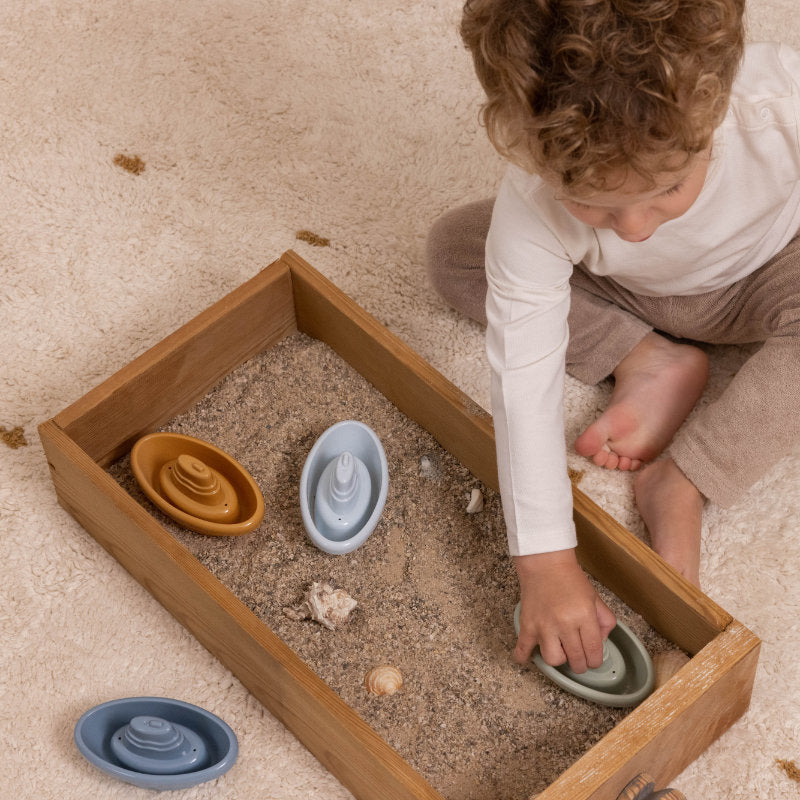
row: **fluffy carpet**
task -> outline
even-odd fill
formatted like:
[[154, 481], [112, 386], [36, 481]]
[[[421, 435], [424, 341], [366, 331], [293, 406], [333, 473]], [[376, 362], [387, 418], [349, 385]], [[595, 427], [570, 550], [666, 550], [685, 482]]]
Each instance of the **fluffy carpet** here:
[[[0, 11], [0, 424], [4, 429], [0, 450], [0, 743], [3, 755], [1, 798], [139, 798], [148, 792], [108, 779], [88, 764], [72, 744], [73, 724], [84, 710], [106, 700], [143, 693], [179, 697], [222, 715], [238, 733], [241, 749], [238, 765], [219, 782], [176, 793], [174, 797], [276, 800], [345, 800], [350, 794], [57, 505], [35, 427], [292, 247], [479, 402], [488, 404], [488, 379], [481, 331], [430, 295], [422, 267], [423, 241], [432, 219], [451, 206], [493, 194], [503, 168], [476, 121], [480, 91], [456, 32], [461, 1], [205, 0], [7, 0]], [[800, 761], [800, 536], [799, 456], [782, 460], [731, 510], [708, 507], [704, 529], [703, 578], [707, 593], [764, 639], [751, 710], [673, 783], [691, 798], [791, 798], [800, 790], [776, 760]], [[586, 471], [580, 486], [632, 530], [640, 533], [628, 475], [603, 473], [573, 457], [570, 466]], [[800, 43], [796, 0], [750, 0], [750, 37]], [[568, 380], [568, 435], [576, 433], [605, 401], [609, 387], [588, 388]], [[747, 352], [731, 348], [712, 350], [713, 372], [707, 398], [719, 392]], [[331, 240], [325, 248], [296, 239], [299, 229]]]

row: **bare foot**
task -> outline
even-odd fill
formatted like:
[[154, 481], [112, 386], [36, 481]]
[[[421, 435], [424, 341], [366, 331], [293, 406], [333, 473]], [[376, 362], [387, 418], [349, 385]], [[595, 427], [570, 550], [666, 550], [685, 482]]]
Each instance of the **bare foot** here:
[[637, 506], [649, 532], [652, 548], [690, 582], [699, 587], [700, 550], [703, 496], [681, 471], [670, 457], [648, 465], [635, 480], [634, 485]]
[[704, 352], [694, 346], [675, 343], [651, 331], [614, 370], [615, 385], [608, 408], [575, 440], [575, 450], [600, 466], [610, 469], [634, 470], [661, 453], [690, 412], [704, 389], [708, 376], [708, 359]]

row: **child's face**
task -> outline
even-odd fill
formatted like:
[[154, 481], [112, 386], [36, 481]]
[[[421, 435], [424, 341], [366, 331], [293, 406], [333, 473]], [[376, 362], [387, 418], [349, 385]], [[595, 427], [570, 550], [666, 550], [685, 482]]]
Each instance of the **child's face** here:
[[663, 223], [681, 216], [691, 207], [701, 192], [706, 176], [710, 155], [710, 151], [704, 151], [693, 158], [683, 171], [665, 173], [656, 178], [656, 189], [643, 189], [644, 181], [637, 176], [629, 177], [624, 184], [614, 191], [592, 193], [588, 196], [569, 195], [562, 190], [556, 197], [571, 215], [593, 228], [613, 230], [622, 240], [629, 242], [642, 242], [649, 238]]

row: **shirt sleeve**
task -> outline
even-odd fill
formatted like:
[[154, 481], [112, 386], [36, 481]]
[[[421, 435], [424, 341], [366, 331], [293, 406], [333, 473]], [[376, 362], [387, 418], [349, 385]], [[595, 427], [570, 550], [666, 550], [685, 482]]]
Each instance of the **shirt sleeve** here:
[[572, 492], [567, 470], [563, 410], [564, 381], [572, 264], [563, 246], [537, 215], [518, 187], [507, 176], [500, 188], [487, 241], [486, 262], [488, 284], [486, 349], [492, 372], [491, 396], [497, 451], [499, 482], [511, 556], [567, 549], [577, 545], [572, 512]]

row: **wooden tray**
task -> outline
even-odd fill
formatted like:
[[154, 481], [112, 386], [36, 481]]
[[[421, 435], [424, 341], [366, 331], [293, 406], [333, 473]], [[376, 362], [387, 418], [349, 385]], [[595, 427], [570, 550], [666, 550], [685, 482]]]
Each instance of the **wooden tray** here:
[[[298, 330], [325, 342], [409, 418], [425, 428], [483, 483], [497, 489], [493, 428], [489, 415], [291, 250], [280, 259], [38, 428], [60, 504], [262, 702], [360, 800], [445, 800], [292, 651], [205, 568], [105, 471], [107, 466], [128, 452], [137, 438], [156, 429], [191, 406], [241, 363]], [[661, 786], [667, 784], [742, 715], [750, 701], [760, 642], [754, 634], [682, 578], [645, 545], [575, 488], [574, 507], [582, 566], [667, 639], [693, 656], [678, 674], [633, 711], [537, 797], [541, 800], [613, 800], [638, 772], [649, 772]]]

